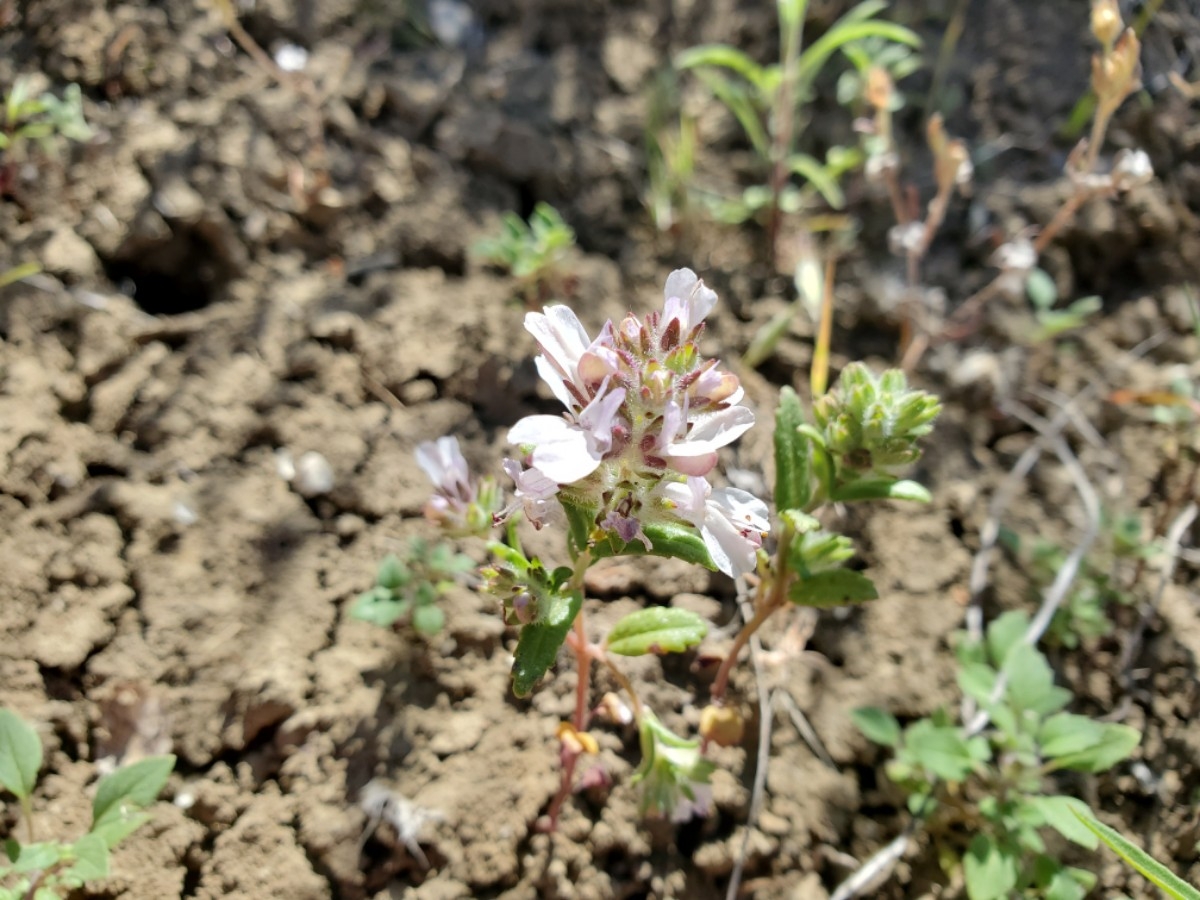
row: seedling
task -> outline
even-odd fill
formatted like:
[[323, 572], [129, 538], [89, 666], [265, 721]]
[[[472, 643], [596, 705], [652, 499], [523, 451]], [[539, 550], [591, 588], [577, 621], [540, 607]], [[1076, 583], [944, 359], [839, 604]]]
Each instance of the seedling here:
[[538, 203], [527, 222], [514, 212], [504, 214], [501, 235], [478, 242], [473, 252], [484, 262], [508, 272], [517, 280], [520, 294], [527, 304], [535, 305], [569, 293], [570, 279], [566, 267], [568, 253], [575, 243], [575, 234], [555, 208], [545, 203]]
[[32, 800], [43, 758], [41, 743], [36, 732], [12, 711], [0, 708], [0, 785], [17, 799], [24, 819], [25, 843], [11, 835], [4, 843], [4, 857], [0, 859], [0, 900], [57, 900], [89, 883], [108, 877], [110, 850], [152, 817], [142, 810], [155, 802], [175, 765], [174, 755], [149, 757], [121, 768], [99, 780], [92, 806], [92, 825], [87, 833], [68, 844], [55, 839], [38, 840]]
[[1023, 638], [1030, 628], [1027, 614], [1014, 610], [994, 620], [982, 641], [961, 640], [957, 648], [960, 690], [986, 714], [988, 724], [976, 730], [955, 724], [944, 710], [903, 727], [892, 715], [875, 707], [855, 710], [854, 721], [870, 740], [894, 748], [895, 756], [886, 773], [908, 796], [908, 810], [924, 819], [937, 847], [941, 864], [950, 876], [962, 873], [969, 900], [998, 900], [1014, 896], [1081, 900], [1097, 881], [1093, 872], [1062, 864], [1043, 837], [1048, 828], [1089, 850], [1098, 847], [1098, 837], [1079, 818], [1092, 815], [1082, 800], [1054, 792], [1053, 774], [1060, 771], [1104, 773], [1134, 752], [1141, 734], [1129, 726], [1102, 722], [1064, 711], [1073, 698], [1069, 691], [1054, 684], [1054, 673], [1043, 655]]
[[[1147, 560], [1158, 550], [1158, 545], [1145, 537], [1141, 522], [1135, 515], [1105, 517], [1102, 533], [1086, 560], [1080, 565], [1074, 587], [1057, 610], [1045, 634], [1049, 645], [1075, 649], [1085, 640], [1109, 635], [1114, 628], [1110, 612], [1113, 606], [1133, 604], [1133, 597], [1120, 578], [1118, 567], [1122, 561]], [[1041, 538], [1024, 540], [1012, 530], [1001, 528], [1000, 540], [1040, 590], [1051, 585], [1069, 554], [1054, 542]]]
[[[791, 604], [821, 608], [873, 600], [878, 595], [869, 577], [846, 566], [854, 552], [849, 538], [823, 529], [814, 514], [827, 503], [874, 499], [927, 500], [927, 491], [897, 473], [919, 456], [918, 440], [929, 432], [940, 407], [932, 395], [910, 389], [899, 371], [876, 375], [859, 363], [844, 369], [837, 389], [816, 399], [809, 417], [792, 389], [785, 387], [775, 419], [776, 512], [747, 491], [712, 484], [719, 451], [755, 424], [736, 377], [700, 355], [698, 341], [718, 297], [689, 269], [668, 276], [663, 311], [607, 323], [594, 340], [565, 305], [526, 315], [526, 327], [538, 341], [537, 370], [566, 409], [565, 415], [532, 415], [516, 422], [507, 435], [518, 456], [503, 463], [515, 486], [515, 500], [495, 517], [508, 525], [506, 540], [489, 543], [492, 561], [483, 571], [486, 590], [501, 601], [506, 622], [519, 630], [512, 670], [514, 694], [528, 696], [554, 663], [564, 643], [576, 658], [575, 713], [557, 729], [564, 776], [544, 822], [553, 828], [572, 788], [578, 759], [598, 748], [589, 732], [591, 665], [605, 665], [629, 698], [629, 718], [637, 725], [643, 757], [633, 780], [642, 787], [643, 810], [679, 821], [707, 811], [712, 762], [704, 755], [709, 744], [737, 744], [743, 731], [740, 715], [725, 703], [730, 676], [739, 652], [773, 614]], [[754, 610], [719, 669], [696, 738], [673, 733], [644, 703], [617, 663], [617, 657], [684, 652], [700, 644], [709, 624], [690, 610], [652, 607], [626, 615], [600, 642], [589, 638], [584, 611], [584, 580], [589, 567], [603, 558], [646, 554], [671, 557], [752, 582]], [[487, 503], [450, 453], [438, 468], [423, 464], [434, 483], [438, 508], [454, 496], [460, 505]], [[565, 548], [556, 566], [524, 553], [513, 526], [518, 514], [537, 527], [559, 526]], [[433, 444], [418, 450], [427, 459]]]
[[413, 538], [403, 559], [393, 553], [386, 556], [379, 566], [374, 587], [358, 597], [351, 611], [351, 617], [389, 628], [408, 622], [417, 634], [428, 637], [437, 634], [444, 626], [445, 614], [438, 604], [439, 599], [456, 583], [457, 578], [476, 567], [470, 557], [455, 553], [447, 543], [430, 544], [421, 538]]
[[4, 114], [0, 129], [0, 196], [10, 195], [15, 187], [17, 169], [29, 156], [29, 146], [36, 143], [46, 155], [53, 155], [59, 138], [75, 141], [88, 141], [93, 133], [83, 117], [81, 90], [74, 83], [66, 88], [61, 99], [48, 91], [33, 97], [33, 82], [30, 77], [17, 78], [4, 100]]
[[814, 97], [814, 84], [831, 56], [857, 43], [874, 39], [876, 44], [859, 44], [857, 53], [884, 52], [891, 43], [919, 46], [919, 37], [906, 27], [874, 18], [888, 5], [880, 0], [867, 0], [850, 10], [806, 50], [802, 46], [807, 0], [778, 0], [780, 56], [778, 64], [760, 65], [739, 49], [723, 44], [698, 46], [683, 52], [675, 60], [676, 69], [694, 71], [703, 84], [736, 118], [760, 161], [765, 183], [746, 188], [740, 198], [728, 199], [713, 207], [718, 220], [740, 222], [764, 212], [767, 216], [768, 242], [774, 259], [783, 214], [808, 210], [818, 195], [836, 209], [846, 202], [839, 183], [843, 173], [861, 163], [862, 155], [854, 148], [831, 147], [823, 161], [796, 149], [797, 140], [807, 123], [806, 106]]

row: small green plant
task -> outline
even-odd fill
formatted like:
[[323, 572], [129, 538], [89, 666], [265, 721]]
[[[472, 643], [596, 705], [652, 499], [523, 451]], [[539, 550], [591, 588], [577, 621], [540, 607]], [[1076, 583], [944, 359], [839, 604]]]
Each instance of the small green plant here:
[[1025, 287], [1027, 296], [1032, 306], [1037, 327], [1033, 335], [1033, 341], [1038, 342], [1049, 340], [1065, 332], [1075, 330], [1086, 324], [1090, 317], [1101, 310], [1102, 302], [1099, 296], [1088, 296], [1073, 301], [1066, 307], [1056, 308], [1059, 299], [1056, 285], [1052, 277], [1039, 267], [1029, 271]]
[[[1109, 612], [1114, 605], [1129, 605], [1134, 601], [1131, 593], [1121, 585], [1117, 570], [1122, 561], [1146, 560], [1156, 552], [1157, 544], [1146, 538], [1140, 519], [1135, 515], [1105, 516], [1102, 522], [1102, 532], [1088, 558], [1080, 565], [1075, 585], [1056, 612], [1046, 632], [1047, 644], [1073, 649], [1079, 646], [1081, 641], [1111, 635], [1114, 625]], [[1051, 585], [1069, 554], [1056, 543], [1039, 537], [1027, 542], [1010, 529], [1001, 528], [1000, 542], [1014, 557], [1039, 589]]]
[[475, 564], [469, 557], [457, 553], [446, 543], [431, 544], [420, 538], [413, 538], [403, 559], [394, 554], [387, 555], [379, 566], [374, 587], [358, 597], [351, 611], [352, 617], [391, 629], [404, 620], [419, 634], [429, 636], [437, 634], [444, 626], [445, 616], [437, 601], [455, 584], [458, 577], [474, 568]]
[[1071, 692], [1054, 684], [1054, 673], [1044, 656], [1024, 638], [1029, 632], [1029, 617], [1022, 611], [1005, 612], [990, 625], [983, 641], [961, 640], [957, 647], [960, 689], [987, 718], [977, 733], [955, 723], [944, 709], [903, 727], [892, 715], [875, 707], [855, 710], [854, 721], [870, 740], [894, 748], [895, 758], [886, 766], [889, 777], [907, 793], [910, 812], [923, 817], [938, 847], [943, 868], [950, 874], [961, 872], [970, 900], [997, 900], [1014, 896], [1055, 900], [1081, 900], [1096, 882], [1094, 873], [1061, 863], [1045, 836], [1046, 828], [1084, 847], [1094, 850], [1099, 840], [1078, 818], [1091, 813], [1080, 799], [1055, 792], [1051, 776], [1058, 771], [1102, 773], [1130, 755], [1140, 741], [1140, 733], [1129, 726], [1099, 722], [1065, 710], [1072, 698]]
[[36, 732], [12, 711], [0, 708], [0, 786], [16, 797], [24, 820], [26, 839], [22, 844], [14, 835], [4, 840], [4, 854], [0, 859], [0, 900], [57, 900], [87, 883], [108, 877], [110, 850], [152, 817], [142, 810], [155, 802], [175, 765], [174, 755], [149, 757], [119, 769], [99, 780], [92, 806], [92, 824], [88, 832], [69, 844], [54, 840], [37, 840], [32, 798], [43, 757], [41, 743]]
[[[816, 81], [831, 56], [858, 43], [859, 54], [884, 53], [890, 44], [920, 45], [920, 38], [906, 27], [874, 18], [888, 6], [884, 0], [866, 0], [847, 12], [808, 48], [802, 48], [807, 0], [779, 0], [780, 59], [777, 64], [760, 65], [739, 49], [723, 44], [703, 45], [684, 51], [675, 60], [676, 69], [693, 71], [703, 84], [737, 119], [761, 163], [765, 183], [747, 187], [739, 198], [723, 199], [712, 206], [717, 219], [737, 223], [766, 211], [768, 242], [774, 257], [783, 214], [799, 212], [810, 207], [818, 194], [833, 208], [841, 208], [846, 202], [839, 183], [842, 174], [862, 163], [862, 153], [855, 148], [831, 147], [822, 161], [796, 149], [798, 137], [807, 123], [806, 108], [814, 96]], [[799, 185], [791, 182], [793, 175], [800, 179]]]
[[567, 254], [575, 244], [575, 234], [556, 209], [545, 203], [538, 203], [527, 222], [514, 212], [505, 213], [501, 235], [478, 242], [474, 248], [475, 255], [484, 262], [509, 272], [519, 282], [519, 291], [526, 304], [531, 306], [570, 292], [571, 279], [566, 269]]
[[4, 99], [4, 113], [0, 129], [0, 196], [10, 194], [14, 188], [16, 168], [28, 157], [28, 145], [35, 142], [46, 154], [52, 154], [58, 137], [79, 142], [89, 140], [93, 133], [83, 117], [82, 94], [77, 84], [68, 85], [61, 99], [48, 91], [34, 97], [32, 78], [24, 77], [17, 79]]

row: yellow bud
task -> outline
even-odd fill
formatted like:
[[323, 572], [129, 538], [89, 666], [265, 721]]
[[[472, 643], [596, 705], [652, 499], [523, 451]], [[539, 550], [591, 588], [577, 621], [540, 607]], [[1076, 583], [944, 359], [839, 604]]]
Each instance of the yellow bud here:
[[1093, 0], [1091, 11], [1091, 30], [1096, 39], [1108, 50], [1121, 32], [1123, 25], [1117, 0]]
[[727, 707], [709, 705], [701, 712], [700, 734], [706, 740], [723, 747], [733, 746], [741, 742], [745, 725], [737, 711]]
[[594, 754], [598, 752], [599, 748], [595, 738], [585, 731], [580, 731], [568, 722], [561, 722], [556, 731], [556, 735], [565, 748], [576, 755], [585, 753]]

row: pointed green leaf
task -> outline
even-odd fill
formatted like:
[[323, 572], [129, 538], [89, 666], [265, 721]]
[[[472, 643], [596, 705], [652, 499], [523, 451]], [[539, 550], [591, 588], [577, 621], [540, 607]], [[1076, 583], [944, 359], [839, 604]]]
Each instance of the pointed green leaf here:
[[924, 503], [930, 503], [933, 497], [926, 488], [915, 481], [888, 479], [860, 479], [839, 486], [834, 490], [832, 500], [842, 502], [877, 500], [903, 500]]
[[731, 46], [720, 44], [712, 44], [693, 47], [677, 55], [674, 62], [675, 68], [680, 70], [696, 68], [700, 66], [709, 66], [726, 69], [736, 73], [761, 90], [764, 84], [765, 70], [745, 53]]
[[751, 340], [742, 358], [743, 364], [751, 368], [756, 368], [771, 356], [779, 342], [786, 333], [791, 322], [795, 315], [794, 309], [790, 306], [779, 312], [770, 320], [759, 328]]
[[9, 709], [0, 709], [0, 784], [19, 799], [28, 798], [36, 785], [37, 775], [42, 763], [42, 746], [36, 731]]
[[608, 634], [606, 641], [608, 650], [613, 653], [624, 656], [638, 656], [651, 653], [681, 652], [700, 643], [708, 631], [707, 623], [697, 614], [683, 609], [660, 607], [651, 607], [630, 614], [621, 619]]
[[1090, 810], [1084, 802], [1076, 798], [1067, 796], [1036, 796], [1023, 798], [1021, 803], [1036, 811], [1045, 823], [1056, 830], [1064, 837], [1088, 849], [1095, 849], [1098, 845], [1098, 839], [1080, 820], [1080, 815], [1090, 815]]
[[878, 599], [878, 593], [871, 579], [859, 572], [846, 569], [835, 569], [827, 571], [814, 573], [793, 584], [788, 593], [789, 600], [797, 605], [821, 608], [826, 608]]
[[1014, 610], [1003, 613], [988, 626], [986, 637], [989, 654], [994, 665], [998, 668], [1002, 667], [1012, 649], [1023, 637], [1029, 625], [1028, 615], [1022, 611]]
[[136, 811], [155, 802], [164, 787], [176, 761], [174, 754], [149, 757], [118, 769], [100, 781], [93, 803], [93, 824], [90, 832], [101, 835], [110, 849], [122, 838], [138, 826], [125, 830], [130, 821], [140, 816]]
[[514, 657], [512, 672], [514, 694], [519, 697], [527, 697], [536, 684], [555, 661], [559, 649], [565, 641], [582, 603], [582, 594], [578, 591], [556, 598], [557, 602], [552, 603], [542, 619], [522, 627]]
[[775, 416], [774, 448], [775, 456], [775, 483], [774, 498], [777, 511], [806, 510], [811, 496], [810, 440], [798, 430], [805, 422], [805, 415], [799, 397], [791, 387], [786, 386], [781, 389]]
[[1038, 740], [1043, 757], [1057, 757], [1077, 753], [1095, 745], [1101, 741], [1104, 725], [1084, 716], [1068, 713], [1058, 713], [1045, 720], [1038, 733]]
[[77, 879], [80, 884], [109, 877], [109, 848], [102, 837], [93, 833], [88, 833], [76, 840], [70, 848], [75, 861], [67, 873], [69, 878]]
[[1042, 713], [1050, 712], [1059, 699], [1055, 688], [1053, 671], [1042, 654], [1029, 644], [1020, 643], [1011, 649], [1002, 668], [1008, 675], [1007, 697], [1014, 707], [1021, 710], [1031, 710]]
[[824, 164], [810, 155], [802, 153], [796, 153], [787, 160], [789, 170], [811, 184], [828, 204], [835, 209], [844, 209], [846, 199], [838, 181]]
[[415, 631], [422, 635], [430, 636], [439, 633], [445, 625], [445, 614], [437, 605], [420, 605], [413, 610], [411, 621]]
[[851, 714], [854, 723], [866, 738], [876, 743], [887, 746], [895, 746], [899, 743], [901, 735], [901, 728], [895, 717], [887, 711], [874, 707], [864, 707], [853, 710]]
[[1200, 900], [1200, 891], [1177, 876], [1143, 850], [1130, 842], [1118, 832], [1094, 818], [1090, 813], [1083, 815], [1076, 810], [1075, 814], [1084, 825], [1129, 865], [1166, 893], [1173, 900]]
[[1136, 729], [1126, 725], [1110, 723], [1100, 723], [1102, 730], [1098, 740], [1089, 747], [1075, 752], [1061, 754], [1054, 758], [1051, 764], [1051, 768], [1097, 773], [1106, 771], [1119, 762], [1127, 758], [1140, 743], [1141, 733]]
[[40, 842], [20, 845], [17, 856], [13, 861], [12, 871], [16, 873], [32, 872], [48, 868], [59, 862], [63, 855], [63, 848], [56, 842]]
[[1006, 852], [990, 837], [980, 834], [973, 838], [963, 859], [963, 868], [968, 896], [972, 900], [997, 900], [1008, 896], [1010, 891], [1016, 886], [1019, 875], [1018, 859]]
[[938, 777], [948, 781], [961, 782], [975, 770], [976, 762], [972, 749], [957, 728], [950, 726], [939, 726], [926, 718], [912, 724], [904, 733], [904, 749], [910, 757]]

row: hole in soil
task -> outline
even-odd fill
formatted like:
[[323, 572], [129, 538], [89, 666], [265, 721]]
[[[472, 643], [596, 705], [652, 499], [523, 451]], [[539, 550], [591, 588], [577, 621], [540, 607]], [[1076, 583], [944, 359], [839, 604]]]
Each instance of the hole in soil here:
[[106, 274], [119, 290], [131, 297], [143, 311], [152, 315], [175, 315], [203, 309], [215, 300], [221, 290], [235, 273], [235, 264], [222, 248], [220, 234], [208, 235], [203, 223], [185, 229], [173, 230], [170, 236], [154, 240], [127, 240], [112, 258], [104, 260]]

